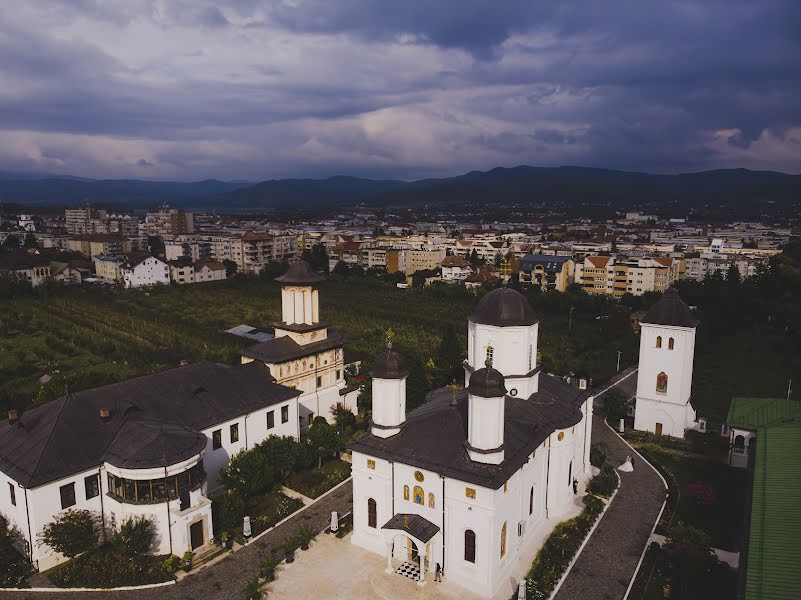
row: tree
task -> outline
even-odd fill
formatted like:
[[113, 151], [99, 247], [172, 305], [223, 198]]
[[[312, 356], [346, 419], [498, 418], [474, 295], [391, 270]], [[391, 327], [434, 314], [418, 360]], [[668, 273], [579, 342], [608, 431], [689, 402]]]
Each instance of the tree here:
[[273, 469], [265, 455], [255, 448], [248, 450], [242, 450], [232, 457], [226, 467], [219, 472], [219, 482], [230, 492], [234, 492], [246, 497], [257, 495], [265, 492], [272, 487], [274, 480]]
[[330, 411], [334, 419], [336, 426], [340, 431], [340, 433], [344, 433], [347, 428], [352, 428], [356, 423], [356, 416], [342, 403], [340, 402], [333, 406]]
[[263, 455], [272, 469], [276, 482], [283, 482], [293, 471], [310, 466], [313, 460], [310, 456], [308, 449], [305, 445], [291, 437], [285, 436], [270, 436], [262, 442], [256, 445], [254, 449]]
[[25, 236], [24, 241], [24, 248], [37, 248], [38, 244], [36, 236], [32, 232], [28, 232]]
[[3, 242], [2, 246], [4, 250], [8, 251], [12, 251], [20, 247], [21, 243], [18, 236], [13, 234], [7, 236]]
[[329, 258], [324, 245], [321, 243], [315, 243], [310, 250], [308, 249], [304, 250], [302, 254], [302, 259], [309, 263], [313, 269], [320, 271], [328, 271]]
[[343, 260], [339, 260], [336, 264], [333, 270], [333, 274], [339, 276], [343, 278], [347, 278], [350, 273], [350, 269], [347, 264]]
[[735, 263], [732, 263], [727, 272], [726, 281], [731, 287], [736, 287], [740, 285], [741, 281], [741, 275], [739, 269]]
[[307, 438], [307, 442], [315, 453], [318, 460], [317, 468], [321, 469], [323, 458], [335, 456], [340, 447], [340, 438], [339, 433], [335, 428], [328, 424], [324, 417], [318, 416], [314, 420], [308, 431]]
[[226, 269], [226, 276], [231, 277], [237, 273], [238, 267], [237, 263], [229, 259], [224, 259], [222, 262]]
[[20, 586], [31, 571], [31, 566], [25, 558], [18, 552], [14, 546], [19, 543], [22, 539], [20, 532], [11, 526], [8, 520], [0, 513], [0, 588], [8, 588]]
[[75, 557], [96, 547], [98, 542], [99, 530], [96, 516], [88, 510], [70, 510], [58, 516], [58, 517], [44, 527], [40, 535], [41, 540], [55, 551], [70, 559], [74, 559]]
[[455, 328], [453, 324], [449, 324], [445, 329], [437, 351], [437, 361], [439, 365], [438, 384], [443, 385], [451, 383], [454, 379], [458, 379], [463, 374], [462, 365], [462, 353]]
[[135, 556], [149, 553], [152, 549], [156, 531], [153, 519], [143, 516], [126, 519], [121, 525], [118, 531], [113, 538], [112, 543], [115, 549], [122, 555], [131, 559]]

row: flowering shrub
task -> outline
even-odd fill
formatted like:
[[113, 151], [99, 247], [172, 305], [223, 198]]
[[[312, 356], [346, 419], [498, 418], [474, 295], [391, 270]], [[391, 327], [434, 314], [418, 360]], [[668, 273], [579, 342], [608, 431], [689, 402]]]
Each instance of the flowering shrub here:
[[707, 484], [699, 482], [693, 482], [687, 485], [685, 493], [688, 498], [693, 498], [698, 505], [705, 507], [709, 507], [715, 504], [717, 497], [717, 492], [713, 487]]

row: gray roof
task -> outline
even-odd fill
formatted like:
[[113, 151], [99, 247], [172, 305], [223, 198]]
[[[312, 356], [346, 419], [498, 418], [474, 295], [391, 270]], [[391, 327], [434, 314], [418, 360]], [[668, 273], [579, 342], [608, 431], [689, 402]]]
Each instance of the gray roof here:
[[680, 297], [677, 290], [671, 286], [664, 292], [662, 296], [650, 309], [640, 323], [693, 328], [695, 328], [699, 322], [689, 307]]
[[569, 428], [582, 420], [581, 406], [590, 394], [542, 373], [539, 378], [539, 391], [528, 398], [505, 397], [504, 461], [499, 465], [481, 464], [470, 459], [465, 446], [467, 441], [468, 402], [466, 390], [459, 390], [455, 393], [450, 389], [436, 390], [428, 396], [431, 400], [408, 414], [400, 432], [388, 438], [381, 438], [368, 434], [354, 441], [349, 446], [352, 450], [380, 458], [434, 471], [442, 475], [494, 489], [498, 488], [527, 461], [529, 456], [554, 430]]
[[[24, 413], [17, 423], [0, 422], [0, 470], [25, 487], [32, 488], [98, 466], [107, 458], [121, 464], [153, 464], [160, 461], [179, 462], [200, 448], [199, 437], [191, 433], [298, 396], [301, 392], [277, 384], [263, 365], [255, 364], [234, 366], [203, 361], [197, 363], [65, 396]], [[163, 446], [154, 448], [138, 447], [135, 436], [149, 439]], [[102, 408], [110, 411], [109, 419], [101, 419], [99, 413]], [[153, 429], [152, 420], [165, 424], [162, 429]]]
[[310, 264], [303, 260], [299, 259], [290, 263], [288, 271], [283, 275], [275, 279], [283, 284], [300, 284], [311, 285], [323, 281], [324, 277], [320, 276], [312, 270]]
[[274, 338], [272, 334], [262, 331], [254, 327], [245, 324], [241, 324], [224, 331], [226, 333], [260, 342], [267, 341]]
[[440, 529], [440, 527], [417, 514], [397, 513], [381, 527], [383, 529], [407, 531], [412, 536], [424, 543], [428, 542]]
[[371, 374], [372, 378], [389, 379], [401, 379], [408, 376], [409, 371], [403, 356], [389, 346], [386, 351], [381, 353], [376, 357]]
[[165, 467], [198, 455], [207, 445], [207, 439], [205, 435], [186, 426], [152, 419], [131, 417], [122, 424], [117, 435], [105, 453], [104, 460], [110, 464], [119, 468], [134, 469]]
[[502, 287], [492, 291], [485, 295], [479, 302], [476, 308], [469, 318], [472, 322], [497, 326], [528, 326], [538, 322], [532, 308], [524, 296], [511, 288]]
[[489, 360], [488, 366], [474, 372], [470, 377], [469, 384], [467, 390], [470, 395], [486, 398], [499, 398], [506, 395], [505, 380], [502, 374], [498, 371], [492, 368]]
[[338, 334], [329, 332], [326, 339], [304, 345], [300, 345], [288, 336], [281, 336], [243, 349], [240, 353], [243, 356], [271, 364], [281, 363], [302, 358], [331, 349], [340, 348], [344, 345], [344, 338]]

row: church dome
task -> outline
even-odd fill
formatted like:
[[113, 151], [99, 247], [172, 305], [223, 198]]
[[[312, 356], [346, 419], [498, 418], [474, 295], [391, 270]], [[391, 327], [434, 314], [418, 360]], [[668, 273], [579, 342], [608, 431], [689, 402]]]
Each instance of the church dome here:
[[651, 308], [641, 322], [642, 323], [691, 328], [695, 328], [699, 322], [689, 307], [681, 298], [675, 287], [671, 286], [664, 292], [662, 296]]
[[486, 398], [498, 398], [506, 395], [505, 380], [503, 374], [489, 366], [474, 372], [470, 378], [467, 390], [470, 395]]
[[401, 354], [389, 347], [387, 350], [378, 355], [375, 360], [371, 374], [373, 378], [386, 379], [401, 379], [408, 376], [409, 372], [405, 361]]
[[481, 324], [497, 326], [529, 326], [538, 322], [532, 308], [524, 296], [515, 290], [505, 287], [494, 290], [483, 297], [479, 302], [476, 308], [469, 318], [473, 322]]

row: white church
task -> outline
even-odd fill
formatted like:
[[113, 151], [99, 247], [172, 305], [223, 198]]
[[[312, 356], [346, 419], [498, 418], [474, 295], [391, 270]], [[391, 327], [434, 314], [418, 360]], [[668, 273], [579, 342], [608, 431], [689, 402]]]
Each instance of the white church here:
[[353, 451], [354, 523], [352, 543], [387, 557], [387, 573], [397, 572], [425, 584], [439, 564], [445, 578], [486, 597], [492, 597], [508, 581], [519, 552], [543, 522], [566, 512], [575, 501], [574, 480], [581, 486], [590, 478], [592, 396], [544, 373], [537, 364], [538, 321], [526, 299], [514, 290], [501, 287], [483, 297], [468, 320], [468, 359], [465, 364], [465, 390], [443, 388], [430, 393], [425, 404], [406, 414], [406, 381], [408, 370], [402, 356], [390, 346], [377, 357], [373, 369], [373, 399], [371, 433], [350, 444]]
[[674, 287], [669, 287], [641, 321], [641, 334], [634, 428], [641, 431], [647, 431], [655, 434], [683, 438], [687, 429], [695, 429], [697, 417], [691, 401], [691, 393], [696, 330], [698, 320]]

